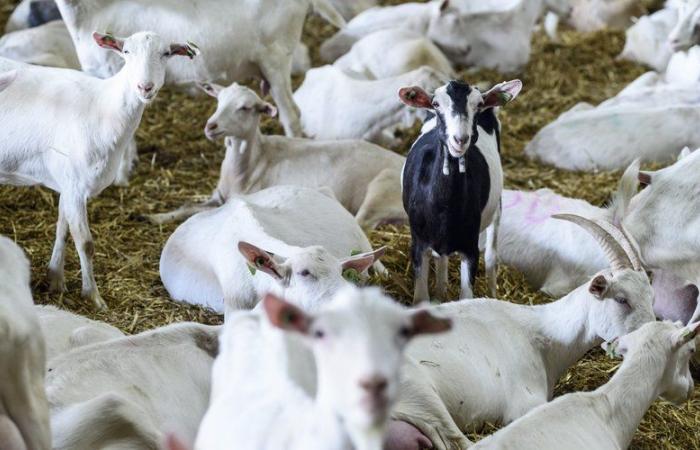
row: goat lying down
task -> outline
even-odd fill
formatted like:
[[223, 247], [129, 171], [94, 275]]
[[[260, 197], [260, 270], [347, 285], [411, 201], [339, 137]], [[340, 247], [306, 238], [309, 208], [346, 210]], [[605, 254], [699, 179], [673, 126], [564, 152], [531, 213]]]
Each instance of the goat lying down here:
[[193, 440], [208, 405], [211, 367], [218, 352], [218, 328], [194, 323], [179, 323], [132, 336], [120, 338], [81, 347], [52, 359], [48, 365], [47, 392], [51, 409], [53, 450], [112, 450], [116, 449], [147, 450], [158, 449], [165, 431], [175, 430], [188, 440]]
[[[555, 297], [565, 295], [592, 275], [606, 266], [605, 255], [591, 238], [580, 236], [575, 227], [571, 224], [551, 218], [553, 214], [571, 213], [615, 223], [630, 223], [624, 221], [631, 204], [636, 204], [639, 164], [635, 162], [624, 174], [610, 206], [606, 208], [596, 207], [582, 200], [567, 198], [545, 189], [534, 192], [504, 191], [503, 200], [503, 210], [499, 238], [498, 255], [501, 262], [522, 272], [530, 284]], [[653, 284], [655, 295], [654, 309], [658, 318], [689, 323], [698, 305], [698, 289], [693, 280], [688, 281], [675, 274], [677, 270], [671, 264], [649, 266], [649, 261], [644, 261], [653, 273]], [[685, 198], [681, 193], [684, 189], [682, 180], [672, 180], [646, 204], [670, 205], [673, 198]], [[645, 222], [664, 215], [663, 209], [649, 207], [643, 214]], [[655, 240], [649, 240], [650, 246], [645, 248], [647, 254], [655, 254], [659, 245]], [[629, 238], [637, 242], [637, 237], [629, 232]], [[681, 247], [674, 247], [674, 252], [682, 252]]]
[[[405, 369], [400, 398], [391, 417], [416, 427], [424, 436], [418, 440], [428, 439], [435, 450], [466, 449], [471, 445], [462, 432], [469, 426], [490, 422], [509, 423], [552, 398], [555, 384], [565, 371], [596, 345], [632, 331], [655, 318], [652, 309], [653, 294], [648, 277], [642, 269], [638, 256], [620, 230], [603, 222], [572, 215], [561, 216], [579, 225], [592, 234], [603, 250], [609, 262], [609, 267], [597, 273], [584, 284], [563, 298], [548, 304], [531, 306], [490, 299], [466, 300], [439, 305], [433, 309], [437, 314], [453, 318], [453, 329], [446, 334], [414, 344], [408, 350], [409, 363]], [[390, 429], [388, 442], [393, 442], [395, 433]]]
[[578, 392], [565, 395], [537, 408], [505, 428], [486, 438], [471, 448], [475, 450], [495, 450], [515, 448], [522, 450], [589, 450], [615, 450], [628, 448], [643, 416], [659, 395], [679, 406], [691, 398], [695, 387], [689, 368], [689, 361], [696, 349], [694, 339], [700, 327], [700, 322], [687, 327], [667, 322], [652, 322], [631, 333], [603, 346], [607, 353], [624, 356], [623, 363], [610, 381], [593, 392]]
[[302, 301], [304, 305], [314, 304], [347, 283], [342, 276], [347, 269], [354, 269], [359, 275], [373, 264], [383, 250], [373, 253], [371, 245], [353, 217], [336, 200], [315, 190], [296, 186], [275, 186], [250, 195], [233, 197], [222, 207], [195, 215], [180, 226], [168, 240], [161, 255], [160, 272], [164, 285], [174, 299], [205, 306], [219, 312], [232, 309], [252, 308], [266, 292], [284, 292], [285, 296]]
[[382, 223], [405, 222], [407, 218], [401, 203], [400, 172], [406, 158], [362, 140], [316, 140], [263, 135], [258, 126], [263, 115], [276, 116], [276, 107], [262, 100], [251, 89], [235, 84], [225, 88], [214, 84], [203, 84], [201, 88], [218, 100], [217, 111], [208, 119], [204, 134], [212, 141], [224, 139], [226, 144], [226, 156], [222, 164], [220, 178], [216, 189], [210, 200], [204, 204], [182, 207], [176, 211], [148, 216], [151, 221], [158, 224], [188, 217], [192, 214], [219, 206], [235, 195], [248, 194], [276, 185], [295, 185], [313, 188], [329, 188], [337, 200], [350, 212], [355, 215], [358, 222], [364, 229], [371, 229]]

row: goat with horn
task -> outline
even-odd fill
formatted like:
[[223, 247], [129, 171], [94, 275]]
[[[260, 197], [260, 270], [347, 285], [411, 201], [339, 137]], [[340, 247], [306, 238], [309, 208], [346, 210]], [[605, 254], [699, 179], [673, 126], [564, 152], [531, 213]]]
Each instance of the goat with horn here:
[[[599, 272], [588, 282], [561, 299], [545, 305], [530, 306], [489, 299], [467, 300], [436, 306], [436, 313], [453, 319], [453, 327], [450, 332], [414, 343], [410, 349], [399, 401], [393, 412], [394, 421], [389, 430], [387, 449], [418, 448], [429, 441], [435, 450], [466, 448], [471, 444], [461, 432], [469, 426], [489, 422], [509, 423], [552, 398], [554, 386], [560, 377], [589, 350], [603, 342], [626, 334], [653, 320], [653, 293], [648, 276], [641, 268], [640, 260], [630, 240], [614, 225], [573, 215], [562, 215], [557, 218], [576, 223], [593, 236], [603, 250], [609, 262], [609, 268]], [[407, 435], [415, 441], [406, 443]]]

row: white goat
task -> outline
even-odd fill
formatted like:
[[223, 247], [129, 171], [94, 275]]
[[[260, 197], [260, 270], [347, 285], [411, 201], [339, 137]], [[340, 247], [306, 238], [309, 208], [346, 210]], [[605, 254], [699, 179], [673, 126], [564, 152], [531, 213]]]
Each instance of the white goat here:
[[94, 38], [101, 47], [108, 48], [125, 59], [125, 66], [115, 75], [107, 80], [96, 79], [78, 71], [30, 66], [0, 58], [0, 69], [21, 68], [17, 78], [0, 96], [2, 107], [0, 114], [4, 132], [0, 134], [0, 184], [43, 184], [60, 194], [56, 240], [49, 267], [50, 289], [55, 292], [64, 290], [64, 256], [66, 236], [69, 228], [80, 258], [83, 285], [82, 292], [99, 309], [107, 308], [96, 286], [93, 269], [94, 246], [87, 220], [87, 201], [98, 194], [113, 182], [127, 142], [132, 139], [145, 107], [156, 95], [163, 83], [165, 75], [165, 61], [174, 55], [190, 55], [194, 52], [188, 45], [172, 44], [166, 45], [158, 35], [151, 33], [138, 33], [125, 40], [95, 33]]
[[[384, 249], [372, 253], [371, 245], [353, 217], [335, 200], [317, 191], [297, 186], [277, 186], [250, 195], [232, 197], [221, 208], [197, 214], [178, 227], [164, 247], [160, 262], [160, 274], [166, 289], [174, 299], [202, 305], [220, 312], [230, 309], [251, 308], [269, 291], [282, 291], [285, 295], [306, 305], [314, 304], [346, 283], [342, 275], [346, 269], [355, 269], [359, 275], [376, 262]], [[249, 265], [263, 273], [250, 272]], [[350, 257], [355, 251], [363, 254]]]
[[700, 120], [700, 99], [694, 86], [661, 85], [645, 87], [646, 81], [654, 81], [656, 77], [653, 73], [642, 77], [618, 95], [596, 107], [586, 104], [578, 104], [538, 132], [525, 149], [526, 156], [566, 170], [612, 170], [625, 168], [637, 158], [649, 162], [667, 162], [675, 157], [679, 148], [700, 146], [700, 129], [694, 125]]
[[569, 0], [525, 0], [511, 1], [506, 8], [497, 2], [490, 4], [491, 8], [474, 11], [471, 3], [442, 0], [425, 3], [408, 3], [395, 6], [369, 9], [358, 15], [343, 29], [321, 46], [321, 57], [328, 62], [333, 61], [348, 51], [353, 44], [362, 37], [377, 31], [392, 28], [402, 28], [425, 36], [436, 44], [454, 64], [494, 68], [504, 72], [517, 71], [529, 60], [531, 36], [535, 23], [547, 8], [567, 17], [570, 11]]
[[628, 448], [643, 416], [654, 400], [660, 396], [677, 404], [684, 402], [692, 397], [694, 384], [689, 368], [689, 359], [695, 351], [694, 339], [700, 327], [700, 322], [686, 328], [667, 322], [652, 322], [604, 347], [610, 352], [624, 356], [624, 360], [617, 372], [608, 383], [594, 391], [568, 394], [537, 408], [505, 428], [486, 438], [471, 448], [477, 450], [516, 448], [520, 450], [582, 450], [586, 449], [607, 450], [616, 450]]
[[196, 66], [171, 62], [167, 67], [167, 80], [172, 83], [187, 83], [205, 78], [213, 77], [217, 80], [244, 80], [252, 76], [260, 76], [269, 83], [272, 96], [280, 109], [281, 122], [288, 136], [301, 136], [301, 130], [297, 109], [293, 101], [290, 75], [293, 53], [300, 40], [303, 25], [308, 12], [312, 8], [337, 27], [344, 26], [344, 20], [327, 0], [301, 0], [281, 3], [276, 0], [264, 0], [253, 2], [232, 2], [228, 0], [198, 0], [173, 4], [172, 0], [58, 0], [57, 4], [72, 36], [84, 71], [104, 78], [114, 73], [122, 62], [94, 50], [88, 43], [88, 36], [94, 29], [109, 30], [126, 35], [145, 29], [155, 31], [166, 39], [172, 39], [184, 33], [201, 48], [204, 55]]
[[610, 268], [600, 272], [587, 283], [562, 299], [549, 304], [534, 306], [521, 305], [495, 300], [466, 300], [437, 306], [434, 313], [453, 318], [453, 330], [443, 336], [415, 344], [407, 352], [410, 363], [404, 372], [405, 380], [401, 386], [401, 396], [391, 416], [416, 427], [431, 441], [434, 449], [466, 449], [470, 444], [461, 430], [486, 421], [509, 423], [552, 398], [554, 385], [563, 373], [589, 350], [601, 342], [625, 334], [654, 319], [652, 308], [653, 294], [649, 281], [629, 243], [619, 230], [600, 222], [569, 215], [561, 217], [580, 225], [592, 234], [604, 250], [610, 262]]
[[69, 352], [75, 348], [124, 336], [120, 330], [104, 322], [100, 322], [51, 306], [37, 305], [36, 308], [41, 328], [46, 344], [46, 360], [48, 361], [57, 356]]
[[14, 450], [51, 450], [48, 405], [44, 387], [46, 370], [45, 361], [45, 344], [42, 335], [36, 332], [39, 326], [33, 303], [30, 287], [30, 264], [24, 253], [16, 244], [6, 237], [0, 236], [0, 331], [0, 371], [2, 378], [0, 385], [0, 445], [3, 449]]
[[568, 21], [576, 30], [584, 32], [591, 32], [606, 29], [625, 30], [633, 23], [633, 19], [644, 15], [644, 8], [642, 4], [639, 0], [570, 0], [572, 8], [571, 15]]
[[395, 77], [422, 67], [427, 66], [451, 79], [455, 78], [456, 74], [450, 62], [437, 46], [425, 37], [410, 30], [397, 28], [377, 31], [362, 38], [354, 44], [351, 50], [336, 61], [333, 65], [347, 72], [356, 73], [368, 79], [377, 79]]
[[328, 65], [310, 70], [301, 86], [295, 92], [294, 97], [301, 110], [301, 118], [305, 133], [317, 139], [361, 139], [393, 146], [393, 137], [386, 138], [384, 131], [401, 124], [406, 127], [412, 126], [417, 117], [417, 113], [396, 100], [396, 93], [402, 86], [415, 85], [431, 92], [446, 82], [445, 76], [428, 67], [424, 67], [396, 77], [378, 80], [367, 80], [354, 77], [333, 66]]
[[[259, 450], [329, 449], [342, 450], [380, 450], [389, 413], [398, 393], [399, 371], [403, 361], [403, 350], [411, 338], [422, 334], [443, 332], [450, 328], [450, 319], [440, 319], [425, 311], [406, 310], [375, 289], [346, 288], [337, 293], [329, 304], [322, 306], [318, 313], [309, 313], [272, 295], [263, 299], [264, 315], [257, 312], [237, 313], [228, 319], [221, 340], [221, 354], [214, 364], [211, 405], [202, 423], [195, 446], [197, 450], [229, 449], [232, 445]], [[308, 365], [289, 354], [289, 348], [279, 351], [280, 330], [296, 335], [294, 341], [287, 339], [297, 351], [313, 351], [317, 371], [318, 387], [313, 394], [288, 374], [298, 369], [309, 371]]]
[[32, 28], [12, 32], [0, 38], [0, 57], [3, 57], [31, 64], [53, 67], [76, 69], [80, 69], [80, 64], [70, 34], [62, 21], [57, 20]]
[[[598, 208], [582, 200], [567, 198], [544, 189], [534, 192], [504, 191], [502, 220], [499, 235], [499, 259], [504, 263], [524, 273], [529, 282], [552, 296], [559, 296], [569, 292], [594, 273], [605, 268], [606, 264], [603, 253], [592, 239], [581, 239], [570, 224], [553, 219], [550, 215], [566, 212], [607, 221], [618, 224], [624, 221], [630, 202], [637, 193], [639, 166], [638, 162], [631, 165], [622, 177], [618, 191], [614, 194], [612, 206], [605, 208]], [[666, 320], [689, 322], [698, 305], [698, 288], [693, 283], [673, 274], [674, 267], [656, 266], [653, 270], [653, 286], [655, 294], [654, 311], [657, 317]], [[681, 183], [674, 181], [661, 192], [664, 200], [654, 200], [660, 204], [682, 197], [683, 188]], [[651, 209], [644, 215], [648, 220], [664, 221], [663, 211]], [[650, 238], [645, 242], [653, 248], [645, 248], [645, 253], [654, 253], [653, 247], [658, 242]], [[682, 254], [684, 250], [679, 247], [673, 250], [678, 254]], [[636, 237], [630, 234], [630, 239], [636, 242]]]
[[668, 43], [668, 38], [678, 19], [678, 13], [675, 9], [665, 8], [650, 15], [640, 17], [638, 21], [626, 31], [626, 39], [624, 48], [619, 57], [620, 59], [634, 61], [648, 66], [659, 72], [664, 71], [673, 53], [672, 46]]
[[272, 186], [290, 184], [316, 188], [327, 187], [344, 207], [355, 216], [359, 224], [366, 229], [374, 228], [381, 223], [407, 221], [402, 205], [400, 175], [406, 158], [372, 144], [358, 140], [324, 141], [263, 135], [259, 128], [261, 114], [275, 116], [276, 108], [258, 97], [251, 89], [235, 84], [226, 88], [206, 83], [202, 88], [219, 101], [217, 109], [207, 122], [205, 133], [210, 140], [226, 137], [226, 156], [222, 164], [219, 182], [211, 200], [200, 206], [186, 206], [174, 212], [149, 216], [156, 223], [185, 218], [197, 211], [219, 206], [235, 195], [252, 193]]
[[112, 450], [116, 449], [145, 450], [157, 449], [164, 431], [176, 430], [188, 439], [193, 440], [208, 404], [211, 368], [218, 351], [218, 336], [219, 328], [192, 323], [179, 323], [136, 335], [81, 347], [50, 360], [47, 379], [47, 393], [51, 407], [53, 450]]
[[681, 86], [685, 85], [697, 89], [697, 86], [700, 81], [700, 46], [694, 46], [688, 50], [674, 53], [670, 59], [663, 77], [663, 81], [668, 84], [674, 86]]

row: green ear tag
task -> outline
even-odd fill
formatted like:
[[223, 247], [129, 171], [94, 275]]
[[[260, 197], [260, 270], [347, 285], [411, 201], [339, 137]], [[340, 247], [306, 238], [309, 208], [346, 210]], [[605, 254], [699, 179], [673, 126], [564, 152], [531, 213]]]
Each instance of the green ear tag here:
[[251, 274], [252, 275], [254, 276], [255, 275], [257, 270], [252, 266], [249, 264], [246, 265]]
[[348, 281], [355, 283], [359, 283], [361, 280], [359, 272], [355, 269], [353, 268], [349, 268], [344, 270], [342, 274], [343, 278], [347, 280]]
[[611, 359], [615, 359], [619, 356], [616, 353], [616, 349], [617, 345], [615, 343], [611, 343], [606, 346], [606, 355]]
[[257, 268], [259, 268], [264, 267], [265, 263], [265, 259], [262, 257], [257, 257], [255, 260], [255, 264]]
[[685, 330], [682, 334], [682, 336], [683, 340], [688, 341], [693, 338], [695, 334], [690, 330]]
[[362, 253], [362, 251], [358, 250], [352, 250], [350, 256], [354, 256], [358, 255]]
[[505, 104], [506, 103], [510, 102], [512, 99], [512, 95], [506, 92], [500, 92], [496, 95], [498, 95], [500, 101]]

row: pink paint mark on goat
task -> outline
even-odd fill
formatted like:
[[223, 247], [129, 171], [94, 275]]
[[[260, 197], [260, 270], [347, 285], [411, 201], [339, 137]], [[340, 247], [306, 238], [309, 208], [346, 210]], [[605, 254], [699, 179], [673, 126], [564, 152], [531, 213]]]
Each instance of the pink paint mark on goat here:
[[529, 225], [537, 225], [543, 223], [551, 218], [551, 216], [560, 212], [561, 212], [561, 208], [556, 197], [550, 196], [543, 202], [540, 201], [540, 197], [538, 195], [530, 205], [528, 212], [525, 217], [525, 222]]
[[521, 203], [522, 203], [523, 199], [524, 196], [522, 192], [517, 191], [510, 194], [504, 194], [504, 199], [505, 199], [510, 201], [504, 205], [503, 206], [504, 209], [508, 209], [516, 206]]

